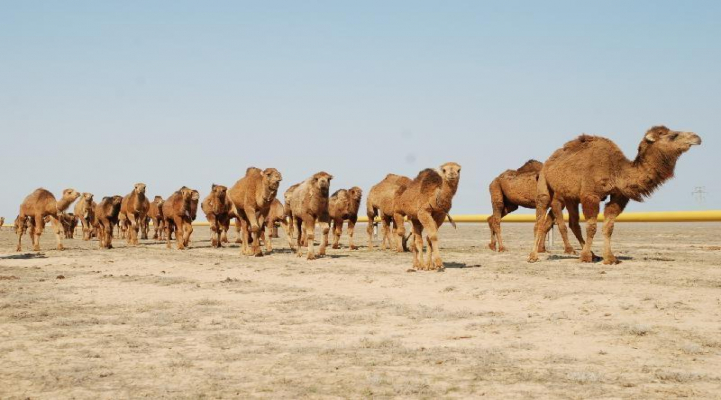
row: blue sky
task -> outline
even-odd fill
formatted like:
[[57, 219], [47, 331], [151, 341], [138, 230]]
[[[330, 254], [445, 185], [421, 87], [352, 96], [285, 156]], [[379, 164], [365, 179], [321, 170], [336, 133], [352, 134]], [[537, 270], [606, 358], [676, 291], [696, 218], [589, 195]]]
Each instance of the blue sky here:
[[389, 172], [414, 176], [420, 170], [454, 160], [463, 166], [460, 188], [455, 200], [453, 213], [489, 213], [488, 185], [497, 174], [533, 158], [544, 160], [565, 142], [584, 132], [610, 137], [632, 158], [645, 130], [656, 124], [697, 132], [705, 141], [680, 159], [675, 177], [643, 204], [631, 204], [628, 210], [679, 210], [700, 208], [691, 194], [695, 186], [706, 186], [706, 209], [721, 209], [721, 179], [712, 166], [721, 152], [718, 129], [721, 124], [721, 2], [623, 1], [585, 2], [570, 1], [444, 2], [407, 1], [350, 3], [333, 1], [95, 2], [32, 2], [5, 2], [0, 5], [0, 130], [2, 151], [0, 214], [12, 219], [22, 198], [41, 185], [58, 194], [67, 186], [101, 196], [128, 193], [135, 182], [146, 182], [149, 194], [167, 196], [183, 184], [207, 193], [212, 183], [233, 184], [249, 166], [276, 167], [285, 177], [280, 191], [322, 169], [334, 175], [332, 190], [357, 185], [366, 191]]

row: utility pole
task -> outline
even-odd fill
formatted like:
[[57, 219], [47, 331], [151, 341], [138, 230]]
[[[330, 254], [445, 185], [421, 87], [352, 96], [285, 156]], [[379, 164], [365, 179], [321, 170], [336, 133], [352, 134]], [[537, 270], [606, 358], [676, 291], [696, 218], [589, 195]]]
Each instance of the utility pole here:
[[705, 186], [696, 186], [692, 192], [692, 196], [694, 196], [696, 202], [698, 207], [703, 208], [705, 205], [706, 196], [707, 192]]

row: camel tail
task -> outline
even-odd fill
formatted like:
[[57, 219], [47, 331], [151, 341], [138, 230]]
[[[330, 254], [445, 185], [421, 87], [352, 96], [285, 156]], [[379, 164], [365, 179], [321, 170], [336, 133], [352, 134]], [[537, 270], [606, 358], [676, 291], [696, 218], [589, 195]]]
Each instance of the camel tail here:
[[450, 222], [453, 227], [453, 228], [457, 230], [457, 227], [455, 222], [452, 218], [450, 214], [447, 214], [447, 218], [449, 222]]

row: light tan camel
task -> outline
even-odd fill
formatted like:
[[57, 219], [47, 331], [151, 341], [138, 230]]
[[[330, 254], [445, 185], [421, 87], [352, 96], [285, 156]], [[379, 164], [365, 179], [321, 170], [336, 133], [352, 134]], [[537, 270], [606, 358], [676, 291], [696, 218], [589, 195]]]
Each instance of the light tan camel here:
[[348, 220], [349, 249], [353, 250], [359, 249], [353, 243], [354, 228], [356, 224], [363, 191], [358, 187], [353, 187], [347, 190], [341, 189], [335, 192], [329, 199], [329, 216], [333, 225], [332, 228], [334, 236], [332, 248], [336, 249], [340, 249], [339, 241], [342, 233], [343, 221]]
[[368, 239], [368, 247], [371, 251], [373, 247], [373, 222], [376, 217], [380, 217], [382, 228], [382, 236], [381, 249], [391, 248], [395, 247], [397, 251], [402, 252], [406, 250], [405, 236], [401, 238], [398, 242], [394, 244], [393, 235], [391, 231], [392, 227], [397, 230], [393, 219], [395, 208], [395, 202], [412, 181], [410, 178], [394, 174], [388, 174], [382, 181], [372, 187], [368, 194], [366, 202], [367, 214], [369, 222], [367, 227]]
[[222, 247], [222, 240], [223, 226], [225, 226], [225, 221], [229, 219], [229, 203], [227, 199], [227, 186], [213, 184], [210, 193], [202, 202], [201, 207], [205, 214], [206, 218], [210, 225], [211, 235], [211, 245], [217, 248]]
[[84, 192], [74, 207], [74, 213], [80, 220], [84, 241], [88, 241], [91, 239], [92, 235], [95, 217], [93, 194]]
[[193, 232], [192, 221], [192, 206], [193, 198], [197, 196], [197, 191], [183, 186], [177, 191], [170, 195], [164, 203], [162, 207], [162, 211], [166, 233], [166, 238], [167, 248], [171, 249], [171, 235], [175, 230], [176, 234], [177, 249], [184, 250], [190, 241], [190, 236]]
[[96, 231], [99, 239], [99, 244], [100, 248], [108, 249], [112, 249], [113, 229], [117, 224], [123, 197], [117, 195], [110, 197], [105, 197], [100, 201], [95, 208]]
[[[394, 220], [400, 221], [397, 231], [399, 237], [404, 237], [403, 217], [407, 217], [412, 222], [415, 246], [413, 266], [418, 269], [430, 269], [443, 270], [443, 263], [441, 258], [438, 237], [438, 229], [446, 219], [452, 205], [452, 200], [457, 190], [460, 178], [461, 166], [453, 161], [442, 165], [438, 170], [428, 169], [421, 171], [418, 175], [396, 201], [395, 208]], [[427, 233], [428, 249], [428, 261], [423, 260], [423, 234], [424, 229]]]
[[[53, 194], [45, 189], [39, 188], [25, 198], [20, 207], [18, 221], [25, 221], [22, 225], [29, 224], [31, 237], [34, 251], [40, 251], [40, 237], [43, 231], [45, 223], [45, 217], [50, 217], [56, 236], [58, 250], [63, 250], [64, 248], [61, 235], [62, 231], [62, 225], [59, 219], [59, 214], [66, 210], [81, 195], [73, 189], [64, 189], [61, 199], [56, 200]], [[22, 251], [22, 247], [21, 243], [22, 235], [18, 235], [17, 251]]]
[[127, 241], [129, 245], [138, 245], [138, 233], [145, 221], [149, 207], [149, 203], [145, 195], [146, 187], [145, 183], [136, 183], [134, 187], [133, 191], [124, 197], [121, 206], [120, 217], [121, 221], [125, 221], [127, 228]]
[[[507, 170], [494, 179], [489, 186], [493, 214], [487, 219], [491, 232], [491, 240], [488, 247], [494, 251], [503, 252], [507, 250], [503, 244], [501, 230], [501, 219], [521, 207], [536, 209], [536, 190], [538, 176], [543, 166], [541, 162], [534, 160], [530, 160], [517, 170]], [[544, 229], [546, 234], [552, 229], [555, 219], [553, 215], [553, 210], [550, 210]], [[565, 247], [565, 252], [569, 254], [574, 253], [566, 235], [563, 239]], [[539, 252], [545, 252], [545, 240], [543, 240]], [[583, 247], [584, 242], [583, 237], [577, 237]], [[571, 224], [578, 224], [577, 218]]]
[[148, 209], [148, 216], [151, 220], [153, 224], [153, 239], [158, 240], [164, 240], [164, 232], [163, 223], [162, 206], [165, 200], [160, 196], [155, 196], [153, 202], [150, 203]]
[[[246, 175], [242, 178], [227, 192], [233, 206], [231, 211], [246, 223], [241, 225], [242, 231], [242, 253], [246, 255], [264, 256], [259, 244], [261, 225], [259, 221], [267, 217], [272, 202], [276, 197], [277, 191], [283, 176], [274, 168], [268, 168], [262, 171], [257, 168], [251, 167], [246, 170]], [[251, 249], [248, 227], [252, 236], [252, 247]]]
[[[611, 239], [616, 217], [623, 211], [629, 200], [642, 201], [673, 175], [677, 159], [692, 146], [701, 144], [701, 138], [693, 132], [673, 131], [664, 126], [655, 126], [647, 131], [639, 146], [637, 156], [633, 161], [626, 158], [621, 150], [610, 140], [602, 137], [583, 135], [567, 143], [547, 160], [539, 176], [537, 189], [536, 228], [536, 239], [528, 261], [533, 262], [538, 260], [537, 252], [543, 236], [541, 228], [545, 225], [546, 211], [551, 205], [560, 230], [566, 230], [558, 203], [565, 203], [571, 213], [581, 204], [586, 221], [586, 241], [579, 258], [583, 262], [593, 262], [592, 244], [597, 227], [597, 219], [602, 199], [611, 196], [604, 209], [604, 243], [603, 264], [619, 264], [611, 249]], [[580, 236], [580, 227], [576, 236]]]
[[[292, 189], [290, 200], [291, 212], [293, 220], [291, 222], [298, 231], [297, 244], [297, 253], [298, 257], [302, 257], [302, 241], [304, 235], [308, 250], [307, 260], [312, 260], [316, 258], [314, 251], [314, 234], [316, 222], [320, 223], [323, 236], [321, 244], [318, 252], [321, 256], [325, 255], [328, 241], [329, 224], [328, 215], [328, 210], [330, 183], [333, 176], [325, 172], [320, 172], [315, 174], [297, 186]], [[303, 236], [301, 229], [304, 229]]]

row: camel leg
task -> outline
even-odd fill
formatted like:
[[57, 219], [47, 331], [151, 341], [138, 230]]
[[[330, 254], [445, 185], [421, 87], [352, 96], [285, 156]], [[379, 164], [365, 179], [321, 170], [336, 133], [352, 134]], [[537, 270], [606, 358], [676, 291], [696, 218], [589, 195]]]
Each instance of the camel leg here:
[[579, 208], [579, 203], [574, 201], [567, 201], [566, 204], [569, 215], [569, 225], [574, 235], [583, 248], [585, 241], [583, 237], [581, 228], [580, 223]]
[[297, 255], [298, 257], [302, 257], [302, 249], [301, 236], [302, 222], [301, 218], [293, 217], [294, 221], [291, 222], [296, 226], [295, 232], [296, 230], [297, 234], [296, 241], [297, 251]]
[[312, 260], [316, 258], [314, 251], [314, 242], [315, 220], [312, 218], [305, 218], [303, 222], [305, 229], [305, 236], [307, 244], [308, 252], [307, 259]]
[[368, 241], [368, 250], [373, 250], [373, 232], [375, 215], [375, 211], [371, 212], [371, 210], [367, 210], [368, 223], [367, 227]]
[[[566, 226], [563, 215], [563, 209], [564, 203], [559, 199], [554, 196], [553, 200], [551, 202], [551, 210], [555, 219], [556, 224], [562, 237], [564, 245], [564, 253], [567, 254], [576, 254], [576, 253], [570, 243], [568, 237], [567, 227]], [[544, 233], [544, 243], [545, 241], [545, 231]]]
[[546, 216], [545, 220], [545, 224], [543, 227], [543, 231], [544, 235], [540, 243], [538, 251], [540, 253], [547, 253], [546, 244], [546, 239], [548, 235], [554, 224], [555, 218], [553, 211], [549, 210]]
[[613, 232], [616, 217], [624, 210], [629, 200], [628, 198], [617, 196], [611, 196], [610, 201], [605, 205], [604, 214], [603, 235], [604, 233], [604, 248], [603, 263], [608, 265], [619, 264], [620, 262], [614, 255], [611, 248], [611, 239]]
[[284, 217], [281, 221], [280, 223], [286, 235], [290, 249], [293, 250], [292, 238], [291, 225]]
[[414, 237], [413, 266], [415, 269], [422, 270], [427, 269], [422, 256], [423, 252], [423, 241], [422, 236], [423, 226], [418, 220], [412, 219], [411, 220]]
[[539, 175], [537, 183], [536, 198], [536, 221], [534, 229], [535, 237], [533, 248], [528, 258], [528, 262], [538, 262], [538, 252], [541, 246], [541, 242], [545, 239], [545, 235], [542, 232], [546, 222], [546, 213], [550, 205], [551, 199], [551, 195], [543, 171]]
[[127, 230], [126, 237], [126, 243], [129, 245], [137, 245], [138, 226], [138, 222], [134, 214], [128, 213], [126, 224], [130, 225]]
[[237, 244], [241, 244], [243, 243], [242, 238], [242, 223], [240, 219], [241, 218], [236, 218], [235, 224], [236, 234], [236, 242]]
[[211, 246], [215, 248], [219, 247], [220, 243], [219, 236], [220, 238], [219, 231], [219, 225], [215, 215], [210, 214], [206, 216], [210, 226], [211, 235], [210, 233], [211, 239]]
[[320, 226], [322, 233], [321, 246], [320, 244], [319, 251], [319, 255], [324, 256], [326, 255], [326, 248], [329, 241], [328, 238], [329, 240], [330, 223], [327, 221], [320, 221]]
[[[22, 252], [22, 237], [25, 232], [25, 227], [28, 222], [26, 217], [22, 216], [18, 216], [15, 224], [16, 232], [18, 239], [16, 250], [18, 252]], [[34, 229], [31, 225], [30, 232], [31, 239], [34, 235]]]
[[184, 221], [183, 234], [184, 232], [184, 243], [185, 247], [189, 247], [191, 240], [191, 236], [193, 232], [192, 222], [190, 221]]
[[33, 236], [33, 250], [36, 251], [40, 251], [40, 236], [41, 236], [44, 229], [45, 223], [44, 218], [41, 216], [35, 218], [35, 233]]
[[182, 217], [177, 216], [173, 218], [174, 222], [176, 241], [178, 250], [185, 250], [184, 229]]
[[342, 228], [343, 220], [334, 219], [332, 222], [333, 226], [332, 225], [333, 235], [333, 241], [332, 248], [335, 249], [339, 249], [340, 247], [339, 242], [342, 232]]
[[592, 246], [594, 237], [597, 230], [597, 218], [601, 199], [597, 196], [592, 195], [583, 198], [581, 203], [584, 215], [586, 219], [586, 242], [581, 253], [580, 258], [580, 262], [592, 262], [593, 260]]
[[[396, 252], [404, 252], [405, 248], [403, 245], [405, 241], [405, 234], [404, 217], [399, 214], [394, 214], [393, 219], [394, 223], [396, 226], [396, 240], [398, 240], [396, 244]], [[422, 245], [422, 237], [421, 239], [421, 247]]]
[[443, 263], [440, 254], [438, 235], [438, 226], [432, 215], [425, 212], [419, 212], [418, 218], [427, 234], [428, 239], [431, 244], [432, 258], [432, 263], [427, 264], [429, 268], [434, 267], [438, 270], [443, 270]]
[[57, 250], [64, 250], [63, 242], [63, 238], [64, 230], [62, 223], [57, 217], [51, 216], [50, 215], [51, 223], [55, 232], [57, 247], [56, 245]]
[[501, 220], [504, 215], [505, 207], [503, 203], [498, 204], [497, 202], [493, 202], [492, 205], [493, 209], [493, 213], [487, 220], [489, 227], [491, 231], [491, 239], [488, 247], [493, 251], [497, 251], [497, 242], [498, 244], [498, 251], [503, 252], [507, 250], [503, 247], [501, 233]]
[[348, 222], [348, 226], [349, 244], [350, 250], [356, 250], [359, 248], [358, 247], [354, 245], [354, 239], [353, 241], [354, 233], [354, 229], [357, 221], [356, 217], [351, 217]]

